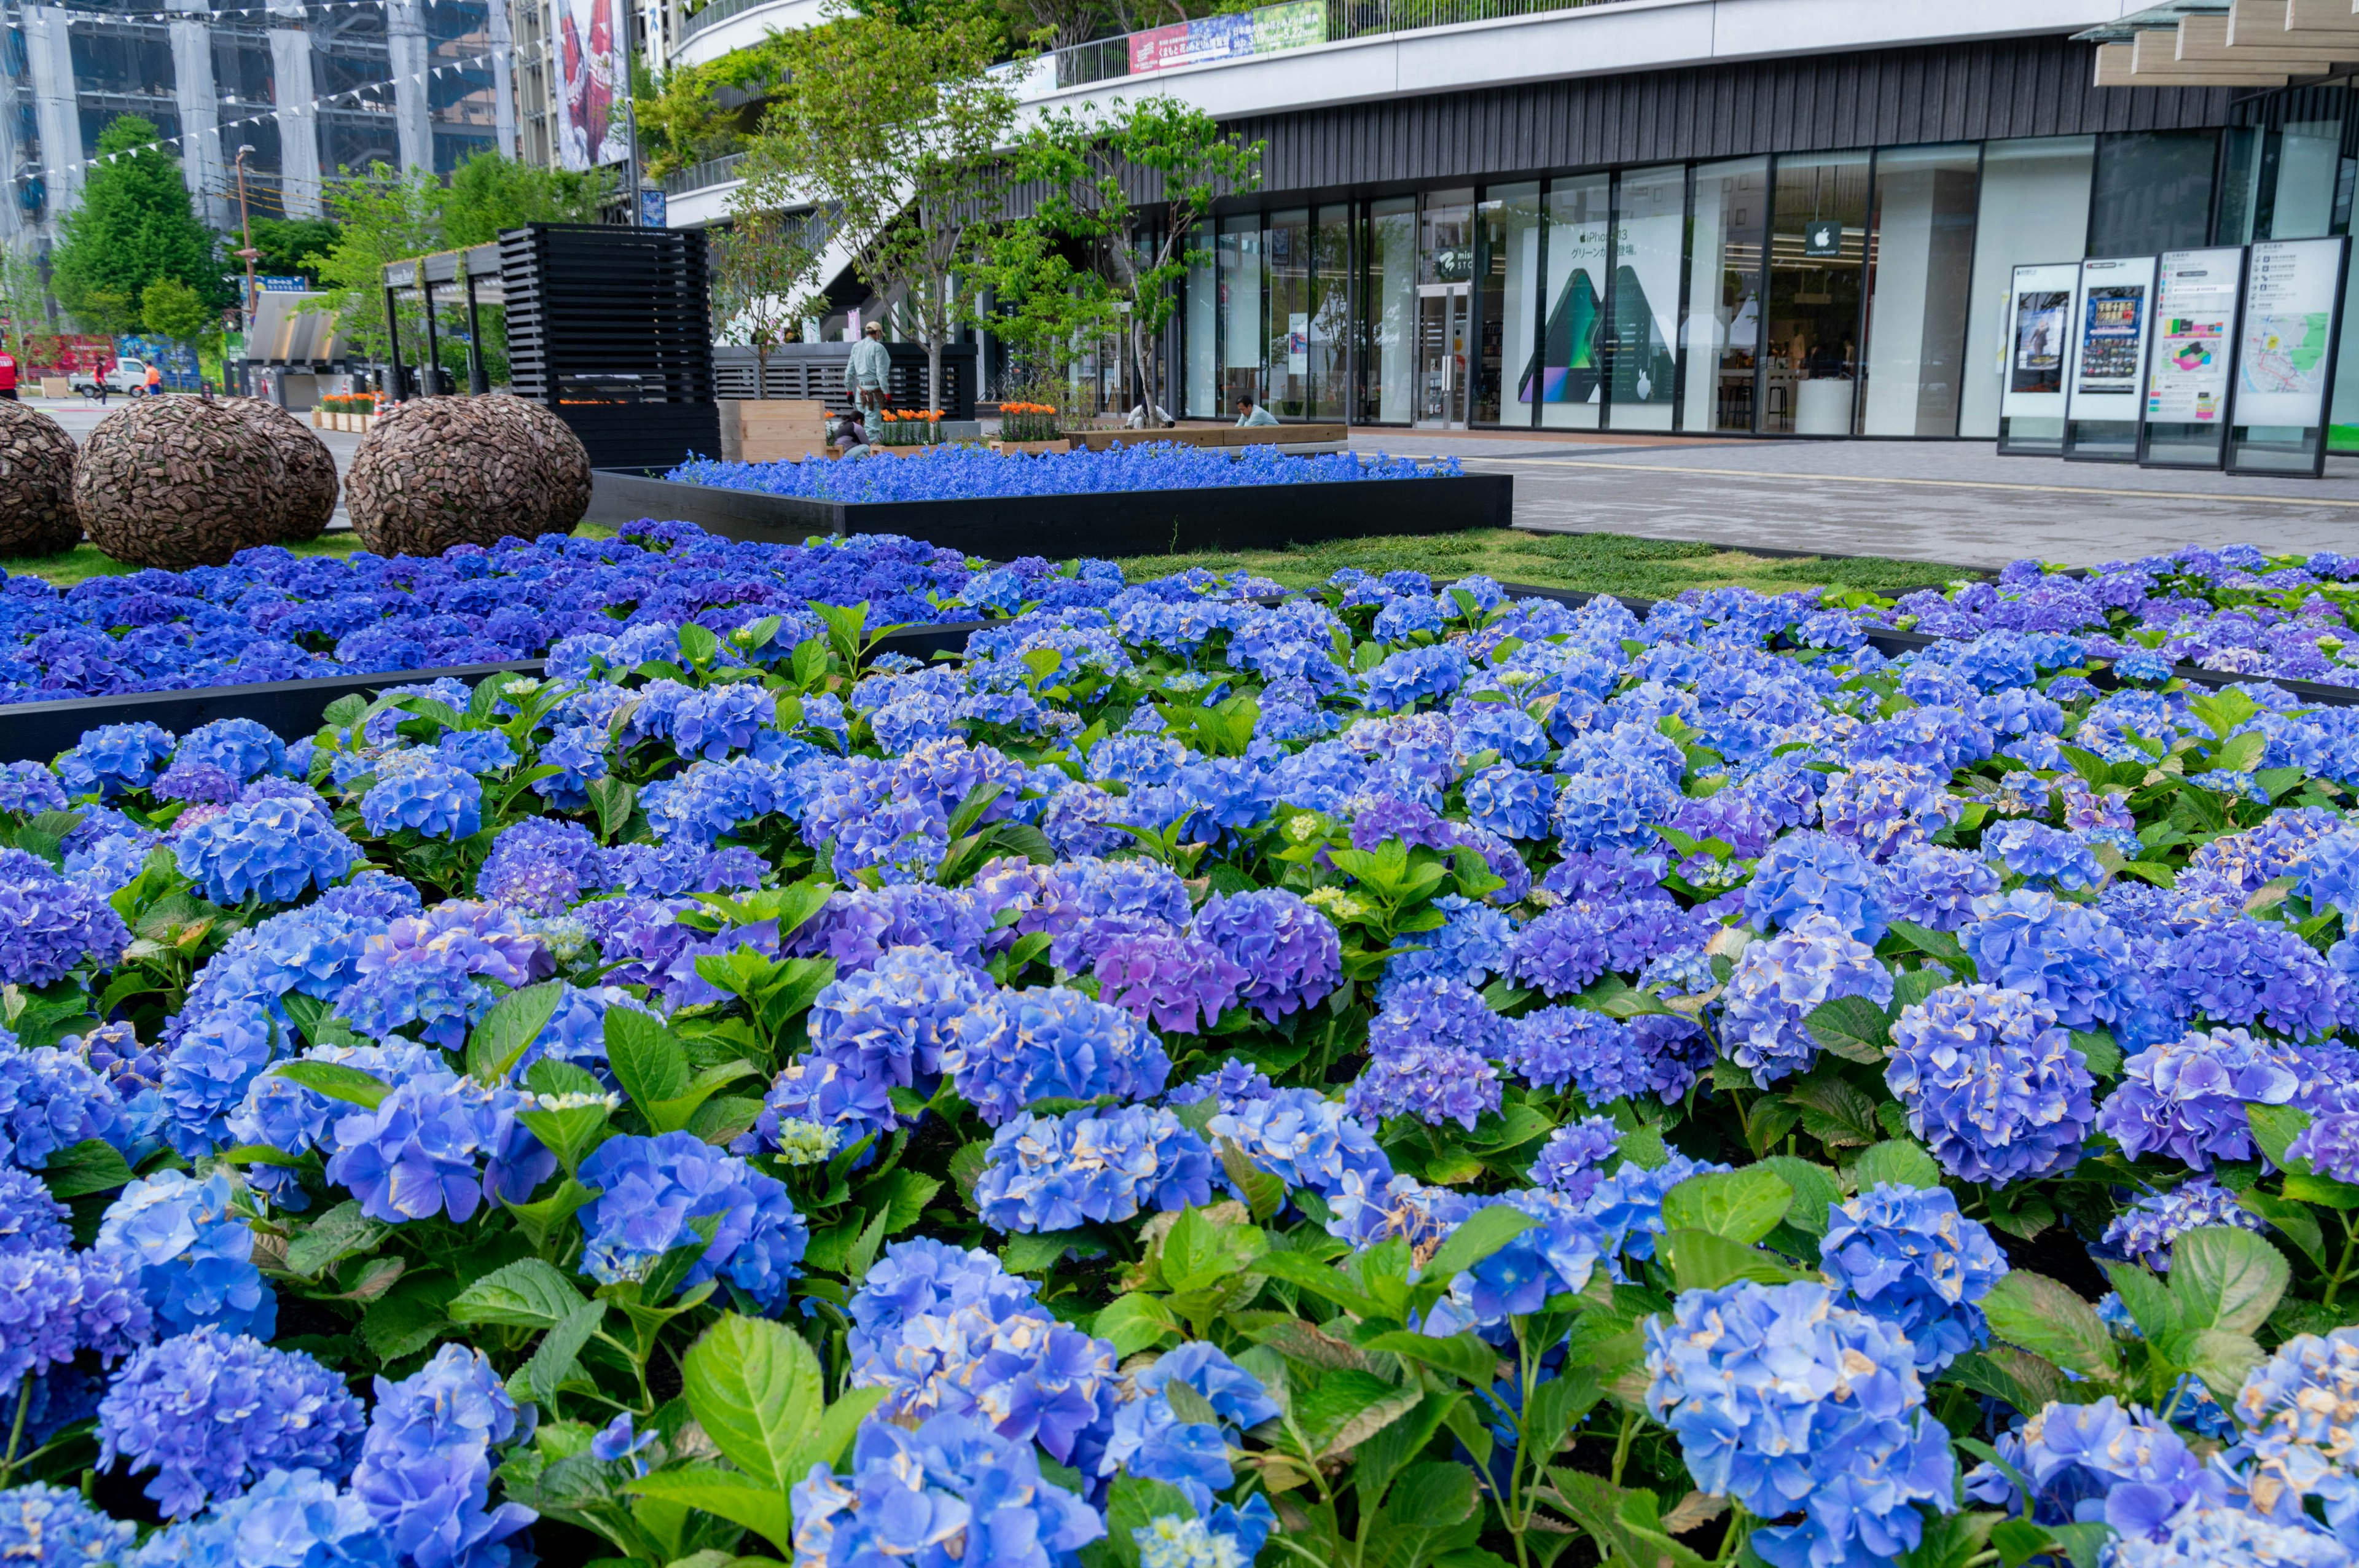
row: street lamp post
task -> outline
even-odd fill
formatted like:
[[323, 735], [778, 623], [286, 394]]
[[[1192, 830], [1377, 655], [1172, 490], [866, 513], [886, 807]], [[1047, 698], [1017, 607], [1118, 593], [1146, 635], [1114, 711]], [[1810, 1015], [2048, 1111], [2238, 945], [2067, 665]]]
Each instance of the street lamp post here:
[[246, 279], [243, 328], [249, 333], [252, 330], [256, 286], [255, 264], [258, 254], [252, 243], [245, 165], [245, 158], [256, 150], [252, 145], [242, 145], [238, 149], [234, 162], [240, 206], [243, 245], [235, 254], [245, 262]]

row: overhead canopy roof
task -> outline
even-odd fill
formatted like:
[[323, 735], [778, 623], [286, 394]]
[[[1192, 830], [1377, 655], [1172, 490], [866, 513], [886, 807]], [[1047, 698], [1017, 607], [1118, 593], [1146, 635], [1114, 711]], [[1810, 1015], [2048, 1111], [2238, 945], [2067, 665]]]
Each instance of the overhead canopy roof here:
[[2133, 15], [2074, 36], [2096, 44], [2095, 84], [2102, 87], [2183, 86], [2283, 87], [2295, 81], [2324, 78], [2359, 68], [2359, 0], [2167, 0]]

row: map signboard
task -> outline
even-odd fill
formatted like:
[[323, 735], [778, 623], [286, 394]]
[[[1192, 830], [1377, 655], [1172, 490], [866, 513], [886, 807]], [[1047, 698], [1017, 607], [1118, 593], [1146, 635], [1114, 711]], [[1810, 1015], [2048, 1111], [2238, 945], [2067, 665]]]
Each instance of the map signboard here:
[[2324, 424], [2337, 320], [2343, 239], [2331, 238], [2257, 243], [2250, 246], [2245, 310], [2238, 339], [2234, 420], [2238, 427], [2314, 427]]

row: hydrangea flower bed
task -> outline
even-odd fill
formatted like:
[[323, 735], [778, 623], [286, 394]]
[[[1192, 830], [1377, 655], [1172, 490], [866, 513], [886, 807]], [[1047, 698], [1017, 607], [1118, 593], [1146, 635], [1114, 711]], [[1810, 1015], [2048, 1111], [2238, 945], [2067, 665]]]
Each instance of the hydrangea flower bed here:
[[2347, 1563], [2359, 1545], [2359, 709], [2311, 709], [2263, 682], [2207, 693], [2159, 678], [2100, 691], [2073, 637], [2003, 630], [1886, 659], [1853, 612], [1728, 589], [1633, 616], [1400, 574], [1266, 607], [1173, 579], [986, 628], [954, 665], [864, 656], [867, 611], [831, 608], [799, 642], [781, 616], [723, 636], [693, 621], [560, 641], [547, 676], [397, 688], [290, 743], [248, 722], [95, 730], [55, 762], [0, 771], [0, 1384], [15, 1395], [0, 1471], [0, 1552], [43, 1564], [523, 1568], [528, 1561], [1136, 1568], [1538, 1568], [1600, 1556], [1629, 1564]]
[[2076, 574], [2025, 559], [2007, 566], [1995, 580], [1906, 595], [1878, 618], [1881, 623], [1945, 637], [1970, 639], [1995, 630], [2080, 635], [2090, 656], [2125, 662], [2125, 669], [2158, 676], [2175, 661], [2222, 673], [2359, 686], [2359, 639], [2353, 638], [2350, 617], [2359, 611], [2359, 558], [2330, 554], [2273, 557], [2249, 545], [2213, 549], [2188, 546], [2170, 555], [2102, 565]]
[[1462, 476], [1455, 458], [1413, 460], [1351, 454], [1283, 455], [1274, 447], [1214, 449], [1150, 441], [1107, 449], [1006, 457], [976, 445], [944, 446], [894, 460], [736, 462], [692, 458], [663, 476], [673, 481], [754, 491], [784, 497], [844, 503], [961, 500]]
[[560, 537], [455, 549], [440, 557], [297, 557], [279, 547], [244, 551], [226, 568], [93, 578], [63, 591], [30, 574], [0, 579], [0, 703], [512, 662], [539, 657], [560, 637], [693, 621], [721, 633], [771, 614], [786, 619], [792, 642], [820, 628], [807, 603], [870, 603], [875, 624], [972, 621], [984, 601], [1006, 601], [1020, 580], [1025, 598], [1048, 604], [1101, 603], [1121, 586], [1119, 572], [1105, 563], [1083, 563], [1069, 577], [1041, 562], [1019, 563], [1014, 579], [993, 573], [977, 599], [962, 597], [979, 579], [960, 553], [893, 535], [865, 535], [791, 546], [727, 541], [685, 524], [644, 522], [608, 540]]

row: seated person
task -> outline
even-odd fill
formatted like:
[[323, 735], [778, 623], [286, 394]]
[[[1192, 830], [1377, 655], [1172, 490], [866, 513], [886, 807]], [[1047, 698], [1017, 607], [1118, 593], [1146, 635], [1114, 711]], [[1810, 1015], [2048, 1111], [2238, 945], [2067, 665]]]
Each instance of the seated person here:
[[1174, 417], [1159, 405], [1154, 406], [1150, 420], [1147, 405], [1143, 401], [1128, 412], [1125, 427], [1133, 430], [1151, 427], [1171, 427], [1177, 423]]
[[1241, 394], [1234, 402], [1239, 416], [1235, 422], [1237, 427], [1277, 427], [1280, 421], [1260, 405], [1256, 397], [1250, 394]]
[[869, 451], [867, 434], [859, 410], [853, 409], [843, 416], [836, 424], [832, 433], [832, 444], [839, 448], [839, 457], [846, 459], [864, 456]]

